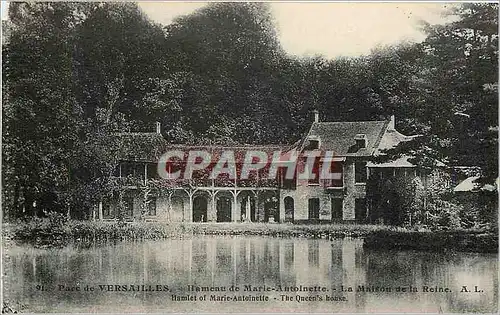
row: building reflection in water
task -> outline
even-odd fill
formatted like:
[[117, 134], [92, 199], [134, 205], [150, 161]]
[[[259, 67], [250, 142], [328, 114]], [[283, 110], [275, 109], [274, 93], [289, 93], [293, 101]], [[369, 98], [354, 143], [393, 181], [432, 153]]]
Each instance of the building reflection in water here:
[[[66, 311], [106, 310], [106, 304], [111, 311], [115, 307], [137, 307], [136, 311], [171, 309], [188, 310], [186, 306], [167, 303], [170, 294], [186, 294], [187, 285], [227, 287], [239, 285], [242, 294], [245, 285], [278, 287], [321, 286], [337, 290], [326, 293], [332, 296], [347, 296], [348, 302], [304, 302], [299, 304], [279, 301], [280, 293], [272, 292], [268, 294], [279, 299], [267, 305], [259, 303], [238, 304], [242, 309], [255, 311], [271, 309], [275, 311], [295, 309], [312, 312], [448, 312], [479, 311], [486, 312], [497, 310], [498, 274], [497, 255], [458, 253], [437, 253], [402, 251], [370, 251], [364, 250], [360, 239], [324, 240], [249, 237], [200, 237], [191, 239], [168, 240], [151, 242], [121, 243], [86, 249], [67, 248], [58, 250], [39, 250], [16, 247], [9, 250], [9, 258], [6, 262], [7, 277], [16, 281], [5, 281], [5, 297], [30, 305], [38, 305], [40, 310], [52, 310], [50, 305], [59, 305]], [[71, 292], [43, 292], [32, 289], [40, 284], [50, 287], [80, 284], [95, 286], [102, 284], [167, 284], [172, 291], [168, 293], [136, 292], [116, 292], [112, 294], [75, 294]], [[356, 292], [359, 286], [393, 288], [412, 285], [420, 291], [423, 285], [449, 287], [453, 293], [444, 294], [387, 292]], [[194, 306], [193, 310], [210, 312], [223, 310], [224, 304], [206, 303]], [[465, 294], [459, 292], [463, 285], [480, 287], [484, 292], [480, 294]], [[355, 292], [339, 292], [341, 285], [345, 288], [352, 287]], [[316, 296], [317, 292], [299, 292], [304, 296]]]

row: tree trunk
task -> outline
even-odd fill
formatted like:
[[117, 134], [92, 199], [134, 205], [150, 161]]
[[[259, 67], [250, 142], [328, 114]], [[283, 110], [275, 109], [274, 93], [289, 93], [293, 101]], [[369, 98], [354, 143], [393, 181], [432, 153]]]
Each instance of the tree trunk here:
[[25, 214], [35, 217], [36, 215], [35, 209], [33, 206], [34, 199], [32, 193], [28, 191], [28, 188], [25, 188], [24, 193], [25, 200], [24, 201]]
[[19, 217], [20, 215], [19, 199], [20, 195], [20, 184], [21, 183], [17, 182], [14, 189], [14, 193], [12, 209], [9, 212], [9, 219], [13, 217]]

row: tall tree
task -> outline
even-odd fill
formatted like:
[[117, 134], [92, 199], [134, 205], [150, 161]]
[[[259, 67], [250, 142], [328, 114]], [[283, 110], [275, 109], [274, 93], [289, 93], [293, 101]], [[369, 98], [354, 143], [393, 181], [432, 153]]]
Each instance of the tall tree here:
[[135, 3], [95, 3], [86, 19], [75, 31], [74, 67], [77, 89], [76, 97], [83, 109], [86, 118], [95, 118], [97, 108], [104, 110], [106, 114], [105, 121], [109, 123], [115, 113], [123, 113], [129, 121], [133, 122], [136, 129], [147, 128], [146, 123], [152, 128], [151, 107], [159, 105], [142, 102], [152, 90], [161, 90], [161, 81], [157, 79], [162, 76], [165, 65], [161, 48], [164, 40], [163, 32], [159, 26], [153, 24], [140, 10]]
[[11, 210], [31, 214], [47, 209], [60, 210], [68, 208], [63, 196], [68, 193], [70, 161], [75, 156], [74, 145], [77, 139], [78, 125], [74, 118], [78, 108], [73, 95], [72, 72], [72, 30], [79, 22], [81, 18], [75, 10], [75, 6], [64, 3], [16, 3], [9, 5], [9, 18], [11, 25], [11, 31], [8, 43], [3, 47], [4, 59], [3, 69], [4, 79], [3, 97], [4, 101], [3, 112], [4, 122], [3, 137], [5, 189], [11, 191], [12, 198], [8, 204]]
[[81, 130], [79, 134], [78, 149], [80, 153], [75, 161], [72, 179], [75, 188], [72, 195], [73, 203], [79, 211], [75, 212], [81, 216], [90, 214], [89, 209], [114, 189], [112, 177], [120, 158], [127, 149], [115, 133], [129, 130], [150, 132], [154, 130], [154, 122], [169, 111], [177, 109], [176, 98], [177, 93], [176, 82], [163, 77], [165, 67], [162, 48], [164, 37], [161, 27], [152, 23], [140, 10], [136, 3], [93, 3], [85, 19], [74, 31], [75, 40], [73, 66], [75, 90], [75, 96], [82, 109], [80, 118]]
[[491, 3], [468, 3], [455, 7], [451, 13], [457, 17], [456, 21], [443, 25], [425, 26], [428, 36], [424, 43], [426, 73], [421, 77], [430, 84], [424, 94], [426, 99], [422, 113], [426, 113], [432, 132], [448, 143], [448, 153], [453, 163], [468, 165], [478, 165], [483, 167], [487, 176], [497, 177], [498, 144], [498, 5]]
[[[190, 15], [179, 18], [172, 24], [166, 27], [167, 41], [167, 51], [170, 58], [169, 69], [174, 72], [190, 73], [188, 83], [182, 103], [182, 115], [189, 118], [187, 122], [189, 128], [200, 137], [216, 137], [219, 133], [226, 138], [228, 132], [235, 132], [229, 136], [239, 143], [267, 142], [275, 140], [275, 119], [280, 116], [276, 114], [272, 96], [274, 82], [273, 76], [277, 70], [276, 64], [283, 52], [279, 45], [269, 6], [263, 3], [212, 3]], [[234, 121], [242, 126], [235, 131], [217, 130], [218, 121]], [[201, 90], [191, 88], [199, 85], [204, 86]]]

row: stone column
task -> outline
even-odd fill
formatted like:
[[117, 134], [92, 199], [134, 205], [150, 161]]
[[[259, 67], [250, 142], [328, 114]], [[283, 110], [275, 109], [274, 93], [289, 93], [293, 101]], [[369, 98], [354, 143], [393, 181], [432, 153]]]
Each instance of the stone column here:
[[102, 221], [103, 219], [103, 207], [102, 200], [99, 201], [98, 210], [98, 217], [99, 221]]
[[216, 211], [216, 192], [210, 192], [211, 201], [210, 202], [210, 206], [207, 207], [207, 221], [210, 222], [216, 222], [217, 218]]
[[169, 191], [171, 192], [168, 192], [168, 202], [167, 213], [166, 217], [168, 222], [172, 222], [172, 214], [173, 210], [172, 201], [173, 191]]
[[284, 223], [285, 221], [285, 212], [284, 199], [280, 192], [279, 194], [278, 192], [278, 196], [279, 200], [278, 203], [279, 221], [280, 223]]
[[245, 220], [246, 222], [250, 222], [252, 221], [251, 214], [251, 201], [250, 196], [247, 196], [245, 206]]
[[193, 218], [193, 197], [194, 193], [189, 193], [189, 207], [187, 212], [185, 216], [185, 221], [187, 222], [191, 222], [193, 221], [192, 216]]
[[239, 210], [238, 212], [237, 192], [235, 190], [233, 193], [233, 201], [231, 215], [231, 221], [234, 222], [238, 222], [240, 219], [240, 215], [238, 214]]

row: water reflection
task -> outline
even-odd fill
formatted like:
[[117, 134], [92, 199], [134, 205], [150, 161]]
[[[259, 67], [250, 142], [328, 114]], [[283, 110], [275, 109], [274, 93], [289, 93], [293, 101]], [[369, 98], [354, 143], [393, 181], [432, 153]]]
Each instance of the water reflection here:
[[[13, 247], [6, 251], [5, 264], [5, 299], [27, 304], [31, 312], [174, 312], [178, 311], [195, 312], [257, 312], [272, 311], [319, 312], [491, 312], [497, 310], [498, 290], [497, 255], [462, 253], [437, 253], [402, 251], [367, 251], [362, 249], [362, 240], [318, 240], [247, 237], [202, 237], [194, 239], [170, 240], [161, 241], [113, 244], [87, 249], [69, 248], [44, 250], [27, 247]], [[314, 286], [326, 286], [331, 292], [321, 293], [324, 301], [282, 301], [279, 292], [261, 293], [270, 296], [270, 302], [176, 302], [171, 299], [172, 293], [184, 297], [188, 283], [196, 286], [239, 287], [243, 291], [245, 285], [277, 287]], [[170, 292], [160, 291], [148, 292], [143, 290], [122, 292], [100, 290], [99, 285], [146, 285], [144, 286], [168, 285]], [[448, 287], [452, 293], [423, 293], [422, 286]], [[355, 292], [360, 285], [367, 287], [393, 288], [393, 292]], [[325, 294], [332, 296], [345, 296], [348, 301], [324, 302]], [[395, 292], [394, 287], [417, 287], [418, 293]], [[459, 293], [465, 284], [471, 291], [477, 285], [483, 293]], [[302, 297], [317, 296], [318, 292], [299, 292]], [[339, 292], [341, 286], [353, 288], [354, 292]], [[43, 285], [45, 291], [36, 290], [36, 285]], [[85, 286], [94, 287], [94, 291], [85, 291]], [[77, 287], [80, 291], [65, 291]], [[57, 290], [61, 284], [65, 290]]]

